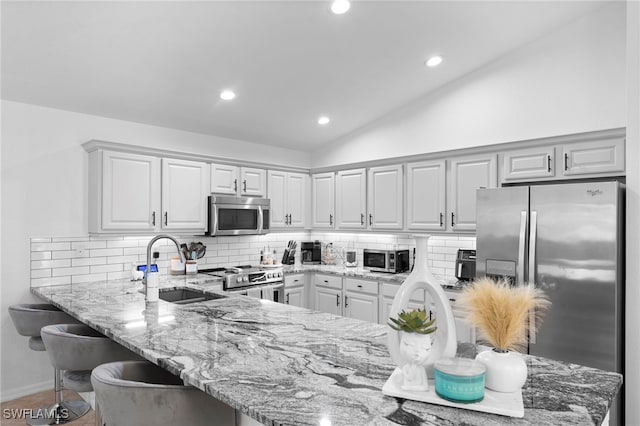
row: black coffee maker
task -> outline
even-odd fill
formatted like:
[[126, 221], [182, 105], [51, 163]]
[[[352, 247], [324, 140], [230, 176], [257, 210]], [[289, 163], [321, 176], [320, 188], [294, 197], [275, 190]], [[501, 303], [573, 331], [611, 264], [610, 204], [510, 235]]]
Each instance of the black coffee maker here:
[[455, 275], [459, 280], [468, 281], [475, 279], [476, 265], [476, 250], [468, 249], [458, 249], [455, 270]]
[[301, 264], [321, 264], [321, 244], [318, 240], [311, 242], [301, 242]]

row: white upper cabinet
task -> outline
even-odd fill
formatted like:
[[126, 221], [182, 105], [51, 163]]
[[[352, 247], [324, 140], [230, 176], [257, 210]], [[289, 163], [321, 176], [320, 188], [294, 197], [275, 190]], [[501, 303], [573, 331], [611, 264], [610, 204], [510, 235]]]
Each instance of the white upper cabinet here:
[[211, 192], [219, 194], [237, 195], [238, 191], [239, 167], [219, 164], [211, 164]]
[[446, 209], [445, 205], [446, 195], [446, 167], [445, 160], [412, 163], [407, 164], [407, 228], [413, 230], [445, 230], [445, 223]]
[[248, 168], [242, 167], [240, 171], [239, 195], [245, 196], [264, 197], [266, 193], [266, 171], [263, 169]]
[[462, 157], [451, 160], [451, 182], [449, 194], [449, 217], [451, 229], [463, 231], [472, 231], [476, 229], [476, 190], [479, 188], [495, 188], [497, 185], [497, 179], [496, 154], [486, 154], [466, 157]]
[[403, 229], [403, 209], [404, 205], [403, 182], [403, 169], [402, 165], [395, 165], [393, 166], [387, 166], [370, 168], [368, 174], [368, 197], [369, 227], [372, 229]]
[[340, 229], [364, 229], [367, 227], [366, 194], [366, 182], [367, 174], [365, 168], [352, 170], [339, 171], [336, 176], [336, 226]]
[[618, 138], [616, 139], [601, 140], [595, 141], [562, 145], [563, 175], [568, 176], [572, 176], [608, 173], [608, 174], [615, 173], [621, 174], [625, 171], [624, 138]]
[[98, 150], [89, 152], [89, 232], [95, 233], [103, 232], [154, 231], [160, 220], [160, 159], [152, 156]]
[[205, 232], [207, 228], [207, 197], [210, 192], [209, 165], [202, 162], [162, 158], [162, 209], [161, 228], [165, 230], [175, 230], [201, 232]]
[[289, 228], [293, 227], [302, 228], [306, 225], [306, 208], [307, 194], [309, 190], [308, 175], [297, 173], [292, 173], [277, 171], [268, 171], [268, 197], [271, 201], [271, 228]]
[[554, 146], [540, 147], [504, 152], [502, 164], [503, 181], [511, 181], [521, 179], [528, 179], [549, 178], [555, 176], [554, 151]]
[[240, 167], [220, 164], [211, 164], [211, 182], [210, 184], [212, 193], [242, 196], [263, 197], [266, 195], [266, 170], [262, 169]]
[[335, 194], [335, 175], [333, 172], [316, 174], [311, 176], [312, 184], [312, 227], [322, 229], [333, 229], [335, 222], [334, 218], [335, 212], [334, 206]]

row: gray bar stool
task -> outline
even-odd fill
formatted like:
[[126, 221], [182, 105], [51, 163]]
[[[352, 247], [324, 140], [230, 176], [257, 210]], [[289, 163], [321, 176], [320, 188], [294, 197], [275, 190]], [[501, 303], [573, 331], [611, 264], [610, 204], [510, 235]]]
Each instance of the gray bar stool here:
[[218, 400], [191, 386], [185, 386], [180, 378], [147, 361], [125, 361], [104, 364], [94, 369], [91, 378], [97, 402], [100, 407], [103, 421], [106, 426], [125, 426], [134, 425], [139, 426], [210, 425], [235, 426], [235, 410]]
[[[17, 331], [20, 335], [30, 337], [29, 342], [30, 349], [37, 351], [46, 351], [45, 347], [41, 337], [41, 328], [48, 325], [64, 323], [78, 323], [74, 318], [50, 304], [18, 304], [9, 306], [9, 313]], [[53, 413], [57, 412], [59, 400], [55, 404], [49, 407], [33, 410], [41, 416], [27, 419], [27, 424], [32, 426], [55, 424], [56, 421]], [[60, 377], [60, 372], [55, 370], [55, 378]]]
[[[140, 357], [90, 327], [83, 324], [59, 324], [46, 326], [41, 329], [41, 335], [52, 365], [59, 370], [64, 370], [63, 379], [56, 382], [56, 395], [62, 400], [62, 387], [78, 392], [89, 392], [93, 391], [91, 383], [91, 370], [101, 364], [121, 360], [141, 359]], [[64, 401], [60, 404], [67, 410], [59, 415], [61, 424], [72, 421], [86, 414], [91, 408], [89, 404], [84, 401]]]

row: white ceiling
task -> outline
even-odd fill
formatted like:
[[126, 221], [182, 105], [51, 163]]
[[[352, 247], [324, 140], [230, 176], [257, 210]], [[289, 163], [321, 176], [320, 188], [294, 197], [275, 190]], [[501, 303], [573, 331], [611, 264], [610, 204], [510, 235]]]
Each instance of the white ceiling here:
[[[329, 13], [329, 1], [235, 1], [165, 2], [126, 1], [122, 2], [2, 2], [2, 98], [9, 100], [301, 150], [310, 151], [347, 134], [457, 78], [603, 5], [594, 1], [507, 1], [356, 1], [345, 16]], [[423, 61], [435, 53], [443, 55], [446, 61], [435, 69], [426, 69]], [[231, 88], [238, 94], [235, 100], [225, 103], [217, 97], [223, 88]], [[333, 119], [328, 126], [319, 126], [315, 120], [324, 113]]]

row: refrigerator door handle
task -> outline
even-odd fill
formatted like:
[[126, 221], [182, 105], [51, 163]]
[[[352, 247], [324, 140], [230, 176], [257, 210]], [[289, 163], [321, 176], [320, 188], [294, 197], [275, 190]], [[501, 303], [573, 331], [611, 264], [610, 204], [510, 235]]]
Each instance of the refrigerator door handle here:
[[[535, 276], [536, 248], [537, 230], [537, 211], [531, 211], [530, 236], [529, 247], [528, 285], [534, 286]], [[529, 344], [536, 344], [536, 326], [535, 321], [536, 317], [535, 313], [535, 309], [531, 309], [529, 313]]]
[[521, 211], [520, 230], [519, 234], [518, 253], [518, 258], [516, 276], [516, 285], [523, 285], [525, 278], [524, 270], [525, 264], [525, 241], [526, 235], [527, 211]]

